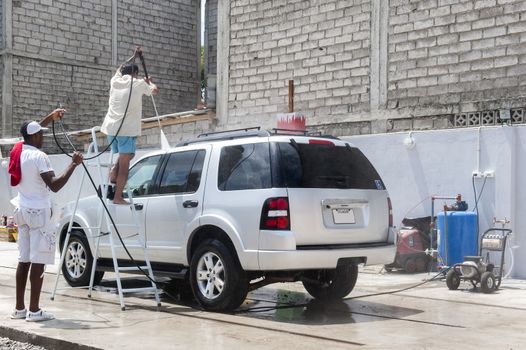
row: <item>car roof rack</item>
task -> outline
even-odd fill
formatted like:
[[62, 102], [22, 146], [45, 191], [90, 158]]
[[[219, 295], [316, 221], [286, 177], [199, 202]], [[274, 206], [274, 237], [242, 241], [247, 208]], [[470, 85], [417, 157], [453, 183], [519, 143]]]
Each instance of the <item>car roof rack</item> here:
[[338, 139], [339, 141], [339, 138], [331, 135], [323, 134], [319, 131], [300, 130], [290, 129], [277, 128], [273, 128], [272, 130], [271, 128], [271, 134], [274, 135], [279, 135], [300, 136], [321, 137], [321, 138]]
[[285, 129], [286, 128], [273, 128], [272, 127], [271, 132], [273, 135], [294, 135], [307, 136], [309, 131], [305, 130]]
[[260, 126], [252, 127], [237, 129], [204, 133], [200, 134], [195, 138], [183, 141], [177, 144], [176, 147], [185, 146], [192, 144], [210, 141], [214, 141], [231, 140], [240, 138], [255, 137], [267, 137], [273, 135], [300, 136], [305, 136], [320, 137], [339, 140], [339, 138], [331, 135], [323, 135], [320, 131], [297, 130], [291, 129], [275, 128], [268, 130], [262, 130]]
[[266, 130], [261, 130], [260, 126], [256, 127], [253, 127], [222, 131], [205, 133], [199, 134], [196, 138], [184, 141], [176, 145], [179, 146], [185, 146], [191, 144], [209, 141], [231, 140], [240, 138], [251, 137], [257, 137], [268, 136], [271, 134]]

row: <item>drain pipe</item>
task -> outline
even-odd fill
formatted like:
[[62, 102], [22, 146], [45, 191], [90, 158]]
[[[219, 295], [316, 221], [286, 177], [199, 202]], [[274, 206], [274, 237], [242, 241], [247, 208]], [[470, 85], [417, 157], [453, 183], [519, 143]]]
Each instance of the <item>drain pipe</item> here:
[[481, 127], [480, 125], [477, 129], [477, 140], [476, 159], [476, 168], [474, 172], [473, 171], [474, 176], [479, 177], [481, 173], [480, 169], [481, 153]]

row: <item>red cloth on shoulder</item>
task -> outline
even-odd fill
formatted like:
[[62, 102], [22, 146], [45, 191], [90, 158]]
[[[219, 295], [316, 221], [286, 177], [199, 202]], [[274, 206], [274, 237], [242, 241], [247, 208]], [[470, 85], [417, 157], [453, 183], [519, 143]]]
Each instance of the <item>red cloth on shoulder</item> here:
[[24, 142], [20, 141], [20, 142], [16, 143], [10, 153], [10, 160], [9, 164], [8, 171], [11, 176], [11, 186], [15, 186], [19, 184], [22, 178], [20, 157], [21, 158], [22, 149]]

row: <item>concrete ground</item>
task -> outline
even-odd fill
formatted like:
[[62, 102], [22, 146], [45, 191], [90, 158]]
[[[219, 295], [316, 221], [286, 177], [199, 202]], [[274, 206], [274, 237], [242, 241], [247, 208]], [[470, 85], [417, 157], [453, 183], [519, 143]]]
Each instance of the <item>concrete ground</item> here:
[[[15, 273], [17, 254], [16, 244], [0, 242], [0, 315], [0, 336], [57, 349], [223, 349], [273, 349], [284, 347], [290, 349], [451, 349], [520, 349], [526, 346], [526, 334], [523, 323], [526, 318], [526, 281], [506, 279], [499, 290], [491, 295], [471, 290], [471, 284], [463, 282], [458, 291], [449, 291], [443, 281], [432, 281], [412, 289], [400, 290], [421, 283], [433, 275], [423, 274], [409, 275], [397, 273], [382, 274], [379, 268], [369, 267], [362, 269], [355, 289], [346, 300], [332, 303], [322, 303], [312, 300], [299, 283], [278, 284], [265, 287], [250, 293], [244, 305], [235, 314], [221, 314], [201, 311], [184, 302], [164, 297], [158, 311], [151, 296], [131, 296], [126, 298], [127, 311], [120, 311], [118, 296], [109, 288], [94, 293], [91, 299], [87, 298], [87, 291], [80, 289], [60, 290], [54, 301], [50, 301], [57, 266], [47, 268], [41, 306], [56, 315], [56, 320], [36, 323], [8, 319], [14, 305]], [[137, 283], [138, 279], [132, 276], [126, 278], [127, 283]], [[62, 278], [58, 284], [66, 286]]]

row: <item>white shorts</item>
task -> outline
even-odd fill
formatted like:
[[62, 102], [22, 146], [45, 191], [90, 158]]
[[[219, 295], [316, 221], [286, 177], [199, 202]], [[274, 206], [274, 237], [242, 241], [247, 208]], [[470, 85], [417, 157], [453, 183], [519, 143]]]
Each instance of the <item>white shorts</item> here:
[[19, 262], [29, 262], [39, 264], [54, 264], [56, 239], [55, 234], [55, 228], [51, 218], [51, 208], [39, 209], [26, 208], [22, 207], [15, 209], [14, 218], [18, 226], [18, 236]]

